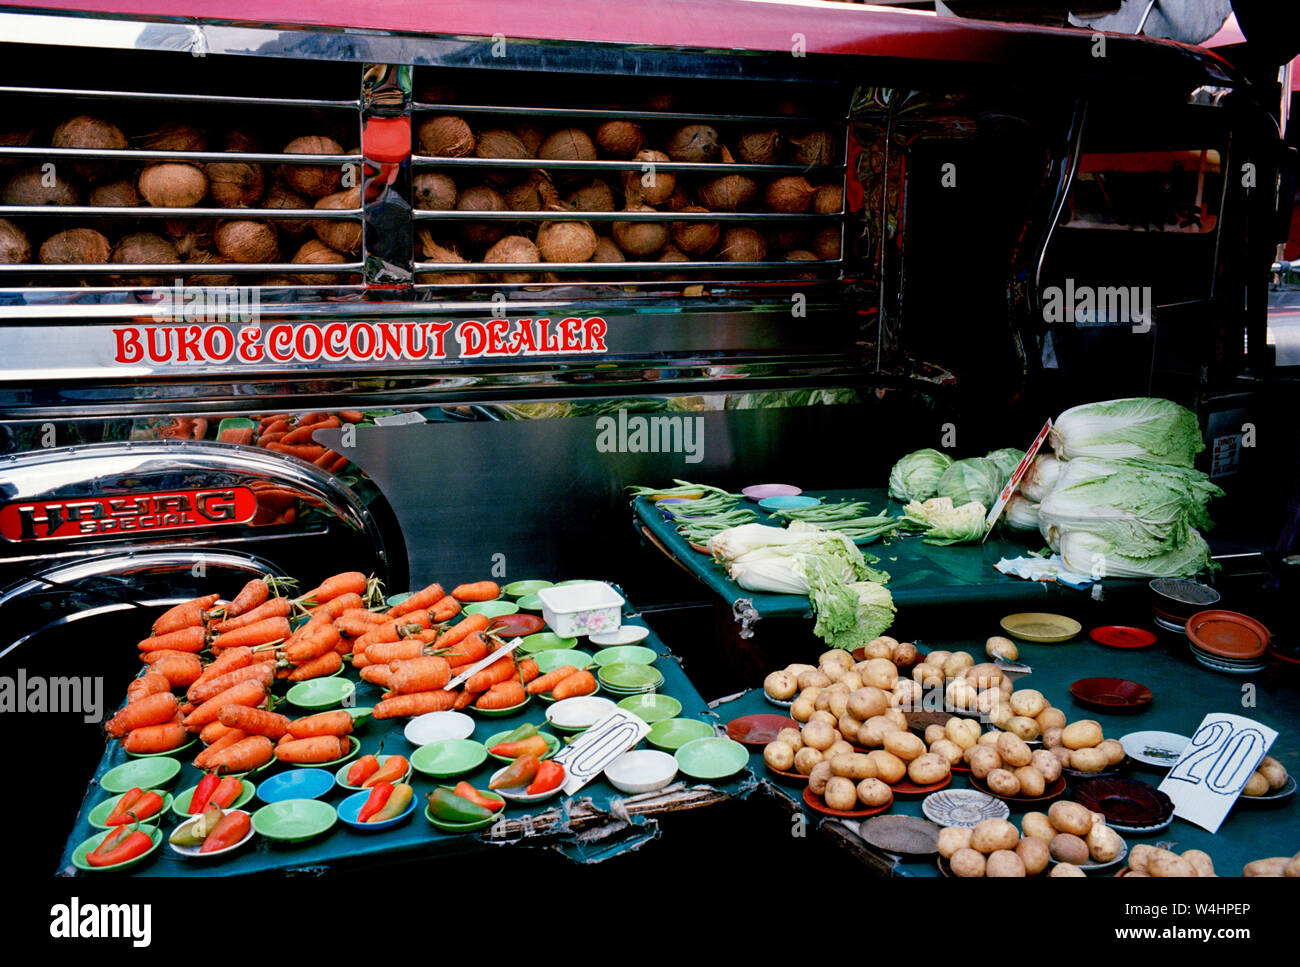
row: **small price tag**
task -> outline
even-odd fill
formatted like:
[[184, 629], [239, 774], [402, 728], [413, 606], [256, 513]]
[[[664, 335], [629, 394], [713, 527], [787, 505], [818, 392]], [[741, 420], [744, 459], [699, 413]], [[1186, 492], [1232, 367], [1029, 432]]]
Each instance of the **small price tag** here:
[[1034, 460], [1043, 443], [1047, 438], [1053, 423], [1048, 419], [1025, 454], [1014, 470], [1010, 478], [1001, 491], [993, 506], [987, 514], [985, 531], [983, 540], [986, 540], [1006, 505], [1014, 494], [1021, 480]]
[[475, 674], [492, 664], [496, 661], [509, 655], [522, 643], [523, 638], [517, 637], [510, 641], [460, 673], [443, 687], [448, 690], [456, 688]]
[[1203, 720], [1180, 757], [1158, 788], [1169, 796], [1175, 807], [1173, 814], [1215, 833], [1243, 790], [1245, 785], [1277, 737], [1278, 732], [1251, 719], [1227, 713], [1209, 713]]
[[554, 761], [564, 766], [566, 774], [563, 792], [570, 797], [603, 772], [605, 768], [621, 755], [630, 749], [649, 733], [650, 725], [639, 717], [623, 709], [616, 709], [594, 724], [554, 756]]

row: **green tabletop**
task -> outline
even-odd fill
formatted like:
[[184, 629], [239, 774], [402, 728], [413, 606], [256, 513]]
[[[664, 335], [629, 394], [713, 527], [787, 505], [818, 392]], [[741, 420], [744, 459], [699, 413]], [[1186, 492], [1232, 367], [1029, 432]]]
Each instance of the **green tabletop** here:
[[[1300, 775], [1300, 711], [1294, 679], [1282, 680], [1275, 671], [1252, 676], [1221, 675], [1207, 670], [1191, 659], [1186, 644], [1163, 638], [1157, 645], [1142, 650], [1119, 650], [1101, 646], [1084, 636], [1060, 645], [1019, 643], [1021, 660], [1033, 667], [1033, 673], [1016, 681], [1017, 688], [1037, 688], [1072, 721], [1089, 718], [1101, 723], [1107, 739], [1137, 731], [1158, 730], [1190, 735], [1209, 712], [1227, 712], [1252, 718], [1278, 731], [1279, 736], [1270, 751], [1293, 775]], [[1240, 876], [1243, 865], [1255, 859], [1296, 853], [1300, 823], [1300, 795], [1271, 806], [1239, 801], [1215, 834], [1176, 817], [1169, 828], [1150, 834], [1121, 833], [1130, 846], [1173, 842], [1178, 852], [1195, 847], [1211, 855], [1219, 875]], [[1069, 694], [1069, 683], [1087, 677], [1118, 677], [1138, 682], [1152, 689], [1154, 700], [1144, 711], [1132, 714], [1101, 713], [1078, 705]], [[747, 714], [782, 711], [766, 701], [760, 688], [714, 709], [724, 723]], [[751, 756], [751, 770], [800, 803], [803, 785], [789, 785], [766, 769], [759, 748]], [[898, 876], [939, 876], [934, 858], [901, 860], [894, 869]], [[1165, 772], [1132, 764], [1122, 775], [1158, 786]], [[922, 797], [895, 800], [889, 813], [922, 817]], [[962, 649], [982, 658], [982, 640], [933, 642], [931, 648]], [[954, 773], [951, 789], [969, 788], [968, 774]], [[804, 807], [810, 822], [837, 822]], [[1012, 805], [1011, 821], [1018, 824], [1027, 807]], [[1096, 875], [1113, 875], [1114, 869]], [[1242, 702], [1253, 698], [1253, 707]]]
[[[278, 844], [258, 837], [247, 847], [212, 862], [181, 858], [166, 843], [144, 862], [118, 875], [151, 876], [223, 876], [280, 871], [327, 869], [342, 860], [382, 862], [384, 853], [401, 851], [404, 860], [415, 855], [435, 856], [490, 849], [485, 834], [452, 834], [439, 831], [424, 819], [424, 799], [440, 782], [416, 772], [410, 780], [417, 796], [417, 809], [411, 819], [391, 829], [371, 832], [356, 830], [340, 822], [318, 838], [299, 844]], [[665, 676], [659, 692], [676, 698], [683, 706], [680, 716], [711, 720], [707, 704], [684, 674], [680, 663], [652, 632], [643, 643], [658, 655], [653, 665]], [[128, 758], [115, 741], [106, 748], [68, 839], [58, 872], [76, 874], [71, 857], [77, 845], [99, 831], [87, 822], [91, 809], [110, 794], [98, 786], [99, 777]], [[408, 718], [370, 721], [353, 733], [361, 742], [361, 753], [401, 753], [409, 758], [416, 749], [402, 735]], [[543, 725], [547, 704], [535, 698], [518, 714], [497, 718], [477, 717], [472, 738], [480, 741], [528, 722]], [[587, 799], [597, 808], [607, 810], [613, 800], [623, 796], [602, 777], [588, 784], [573, 800]], [[191, 763], [196, 746], [181, 755], [183, 769], [168, 789], [175, 794], [196, 784], [202, 775]], [[570, 801], [561, 796], [530, 806], [510, 802], [504, 810], [510, 820], [564, 806]], [[344, 674], [358, 683], [355, 705], [373, 706], [380, 700], [380, 688], [359, 680], [357, 672], [349, 667]], [[449, 786], [463, 778], [482, 789], [502, 763], [492, 757], [468, 775], [445, 781]], [[738, 796], [748, 793], [753, 779], [744, 771], [737, 777], [713, 785], [718, 789]], [[335, 807], [352, 792], [336, 786], [322, 798]], [[168, 836], [179, 819], [168, 811], [161, 825]], [[267, 771], [249, 776], [256, 783], [284, 767], [275, 762]], [[256, 798], [244, 808], [252, 811], [264, 804]], [[652, 748], [644, 740], [639, 747]]]
[[[927, 545], [919, 535], [896, 536], [887, 543], [880, 541], [862, 547], [863, 551], [881, 559], [876, 566], [892, 575], [888, 586], [897, 608], [958, 604], [970, 602], [999, 603], [1037, 609], [1062, 599], [1077, 600], [1086, 597], [1086, 593], [1052, 583], [1036, 582], [1001, 574], [993, 566], [1001, 559], [1018, 557], [1045, 547], [1037, 532], [1019, 534], [1002, 528], [982, 544]], [[634, 514], [666, 550], [729, 605], [746, 599], [759, 617], [797, 617], [811, 614], [807, 596], [760, 593], [740, 588], [708, 554], [694, 550], [646, 497], [633, 500]], [[898, 517], [903, 505], [888, 498], [885, 488], [817, 492], [827, 504], [848, 500], [869, 502], [871, 514], [887, 511]], [[1112, 594], [1143, 585], [1141, 581], [1110, 579], [1105, 583]], [[768, 516], [752, 502], [744, 501], [740, 506], [756, 510], [759, 522], [781, 527], [782, 520]]]

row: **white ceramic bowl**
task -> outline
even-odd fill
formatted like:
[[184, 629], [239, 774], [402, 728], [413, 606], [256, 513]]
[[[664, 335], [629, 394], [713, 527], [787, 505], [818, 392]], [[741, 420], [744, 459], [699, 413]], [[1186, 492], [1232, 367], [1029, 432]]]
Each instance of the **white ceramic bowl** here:
[[615, 703], [607, 699], [595, 696], [581, 696], [556, 702], [547, 709], [546, 719], [557, 728], [568, 731], [574, 731], [586, 729], [616, 709]]
[[604, 769], [604, 776], [620, 791], [631, 794], [647, 793], [665, 787], [676, 777], [677, 763], [673, 756], [664, 752], [649, 750], [638, 750], [625, 753]]
[[475, 725], [474, 719], [463, 713], [456, 711], [441, 711], [428, 713], [412, 718], [405, 727], [404, 736], [413, 746], [420, 747], [438, 741], [453, 739], [466, 739], [472, 735]]

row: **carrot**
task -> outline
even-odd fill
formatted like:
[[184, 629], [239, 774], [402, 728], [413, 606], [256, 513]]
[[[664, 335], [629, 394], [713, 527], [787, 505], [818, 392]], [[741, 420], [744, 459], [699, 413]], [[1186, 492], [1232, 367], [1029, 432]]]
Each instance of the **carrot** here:
[[227, 731], [196, 756], [193, 761], [195, 767], [204, 770], [208, 768], [212, 760], [224, 750], [234, 745], [248, 736], [242, 729], [227, 729]]
[[286, 716], [260, 709], [239, 705], [226, 705], [219, 710], [218, 718], [221, 723], [233, 729], [239, 729], [249, 734], [264, 735], [274, 740], [281, 738], [289, 729], [290, 719]]
[[149, 695], [127, 704], [113, 716], [105, 726], [107, 733], [114, 738], [119, 738], [134, 729], [168, 722], [176, 713], [179, 704], [175, 696], [169, 691]]
[[508, 680], [494, 685], [480, 696], [474, 704], [476, 708], [487, 710], [510, 708], [524, 702], [528, 697], [522, 684], [513, 680]]
[[175, 606], [166, 611], [153, 622], [152, 629], [155, 636], [203, 624], [203, 612], [219, 599], [219, 595], [212, 593]]
[[133, 729], [122, 738], [121, 745], [128, 753], [144, 754], [166, 752], [178, 748], [188, 740], [189, 734], [181, 724], [175, 721]]
[[385, 623], [381, 616], [375, 616], [380, 620], [376, 621], [363, 617], [355, 611], [340, 616], [334, 623], [340, 633], [350, 638], [358, 638], [377, 628]]
[[537, 664], [533, 659], [529, 658], [519, 662], [517, 669], [522, 684], [527, 685], [539, 676], [540, 670]]
[[295, 641], [286, 644], [279, 649], [281, 655], [288, 664], [300, 665], [317, 658], [332, 650], [340, 639], [338, 630], [331, 624], [324, 624]]
[[475, 663], [488, 655], [489, 651], [488, 645], [478, 633], [471, 635], [451, 649], [442, 652], [443, 656], [453, 668]]
[[303, 681], [333, 674], [343, 667], [342, 656], [336, 651], [331, 650], [318, 657], [299, 665], [292, 669], [287, 676], [288, 680], [294, 682]]
[[508, 656], [497, 660], [482, 670], [471, 676], [464, 684], [465, 689], [471, 691], [485, 691], [500, 683], [506, 682], [515, 677], [516, 671], [514, 663]]
[[219, 634], [241, 628], [267, 618], [282, 617], [287, 617], [291, 614], [292, 606], [288, 598], [274, 597], [236, 617], [231, 617], [215, 623], [210, 626], [212, 631]]
[[240, 628], [220, 634], [212, 640], [212, 649], [217, 650], [244, 645], [255, 646], [287, 638], [292, 632], [288, 619], [281, 617], [268, 618]]
[[285, 413], [262, 416], [259, 420], [259, 426], [265, 428], [273, 425], [277, 423], [282, 423], [287, 427], [291, 418], [290, 414]]
[[201, 624], [140, 640], [138, 650], [143, 653], [159, 650], [171, 650], [195, 653], [203, 650], [206, 639], [206, 629]]
[[129, 703], [152, 694], [171, 691], [171, 683], [166, 677], [154, 671], [150, 671], [132, 681], [127, 690], [127, 699]]
[[296, 425], [300, 426], [307, 425], [321, 421], [332, 415], [322, 411], [314, 411], [306, 414], [300, 414], [296, 419]]
[[218, 438], [218, 442], [222, 442], [246, 445], [251, 444], [253, 440], [253, 428], [230, 428], [220, 432]]
[[253, 663], [206, 681], [198, 681], [187, 690], [186, 697], [191, 702], [200, 704], [243, 682], [250, 681], [257, 681], [269, 686], [273, 677], [273, 667], [262, 663]]
[[433, 606], [430, 612], [431, 616], [435, 622], [446, 622], [460, 613], [463, 605], [454, 597], [446, 596]]
[[202, 703], [186, 717], [184, 724], [188, 730], [195, 731], [217, 718], [220, 711], [225, 705], [234, 704], [256, 706], [266, 698], [269, 688], [262, 680], [248, 680], [235, 685]]
[[189, 702], [187, 702], [179, 706], [178, 712], [183, 717], [191, 713], [197, 706]]
[[202, 674], [197, 681], [201, 683], [220, 676], [241, 667], [251, 664], [253, 660], [253, 653], [249, 647], [237, 647], [222, 651], [214, 660], [204, 667]]
[[442, 648], [458, 643], [473, 634], [486, 630], [490, 622], [488, 618], [481, 614], [473, 614], [442, 633], [436, 641], [437, 647]]
[[466, 708], [475, 702], [483, 693], [462, 690], [455, 702], [453, 709], [459, 709]]
[[[362, 651], [360, 657], [368, 664], [376, 664], [387, 665], [395, 661], [402, 661], [421, 657], [424, 653], [426, 645], [421, 641], [414, 639], [407, 639], [399, 641], [375, 643]], [[357, 655], [355, 642], [354, 645], [354, 656]], [[354, 658], [355, 665], [358, 658]]]
[[210, 723], [202, 728], [199, 734], [200, 740], [206, 745], [210, 746], [230, 732], [239, 730], [234, 730], [223, 724], [218, 719]]
[[353, 718], [347, 711], [338, 710], [311, 715], [290, 721], [288, 725], [288, 731], [295, 738], [308, 738], [325, 735], [341, 736], [351, 734], [353, 727]]
[[267, 601], [270, 596], [270, 589], [263, 577], [249, 580], [232, 601], [222, 609], [224, 619], [236, 618], [258, 607]]
[[439, 584], [433, 583], [409, 596], [406, 600], [392, 607], [387, 614], [389, 619], [397, 618], [418, 610], [427, 610], [435, 605], [446, 596], [445, 592]]
[[340, 421], [335, 417], [331, 416], [317, 422], [299, 426], [284, 436], [280, 442], [285, 445], [306, 444], [313, 443], [313, 433], [319, 429], [335, 428], [340, 426]]
[[353, 410], [342, 410], [337, 413], [339, 418], [343, 422], [356, 424], [364, 421], [365, 417], [361, 411]]
[[349, 456], [342, 454], [338, 454], [332, 462], [325, 469], [332, 474], [336, 474], [346, 467], [351, 462]]
[[174, 649], [161, 649], [153, 651], [144, 652], [139, 655], [144, 664], [151, 665], [168, 658], [180, 657], [189, 658], [197, 658], [196, 653], [179, 651]]
[[551, 690], [551, 694], [556, 701], [573, 697], [590, 694], [596, 690], [597, 684], [595, 679], [590, 672], [582, 670], [566, 677]]
[[298, 596], [297, 601], [312, 601], [318, 606], [346, 594], [364, 595], [367, 589], [367, 578], [363, 573], [354, 571], [336, 574], [328, 578], [315, 588]]
[[457, 703], [457, 693], [440, 689], [400, 695], [385, 699], [375, 706], [373, 717], [378, 720], [406, 716], [414, 716], [436, 711], [450, 711]]
[[274, 749], [274, 756], [283, 762], [306, 764], [328, 762], [346, 755], [351, 745], [348, 740], [335, 735], [319, 735], [313, 737], [281, 742]]
[[191, 685], [202, 675], [202, 664], [198, 656], [188, 653], [181, 655], [172, 655], [166, 656], [150, 666], [151, 673], [155, 673], [167, 679], [171, 688], [183, 688]]
[[474, 602], [494, 600], [500, 596], [500, 588], [494, 581], [481, 581], [472, 583], [462, 584], [452, 590], [451, 595], [461, 602]]
[[443, 657], [429, 656], [391, 663], [388, 668], [392, 673], [389, 686], [393, 691], [404, 694], [443, 689], [451, 678], [450, 666]]
[[270, 442], [265, 447], [270, 450], [292, 456], [311, 462], [325, 452], [326, 448], [318, 444], [296, 445], [288, 445], [278, 442]]
[[[390, 688], [393, 673], [389, 665], [371, 664], [360, 668], [360, 678], [364, 681], [386, 688]], [[394, 665], [403, 664], [400, 662], [395, 662]]]
[[530, 694], [541, 694], [550, 691], [564, 679], [576, 673], [578, 669], [574, 666], [566, 665], [557, 668], [550, 672], [535, 679], [527, 685], [526, 690]]
[[224, 773], [245, 772], [263, 765], [271, 761], [275, 754], [274, 744], [267, 736], [256, 735], [245, 737], [220, 751], [208, 761], [207, 769]]

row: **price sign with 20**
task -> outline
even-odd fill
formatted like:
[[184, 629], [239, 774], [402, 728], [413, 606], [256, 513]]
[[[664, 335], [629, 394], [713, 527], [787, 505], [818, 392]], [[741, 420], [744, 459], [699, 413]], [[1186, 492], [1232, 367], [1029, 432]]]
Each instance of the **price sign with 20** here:
[[1210, 713], [1204, 719], [1181, 756], [1159, 787], [1175, 803], [1175, 815], [1215, 833], [1244, 788], [1245, 784], [1277, 737], [1277, 732], [1251, 719], [1225, 713]]

